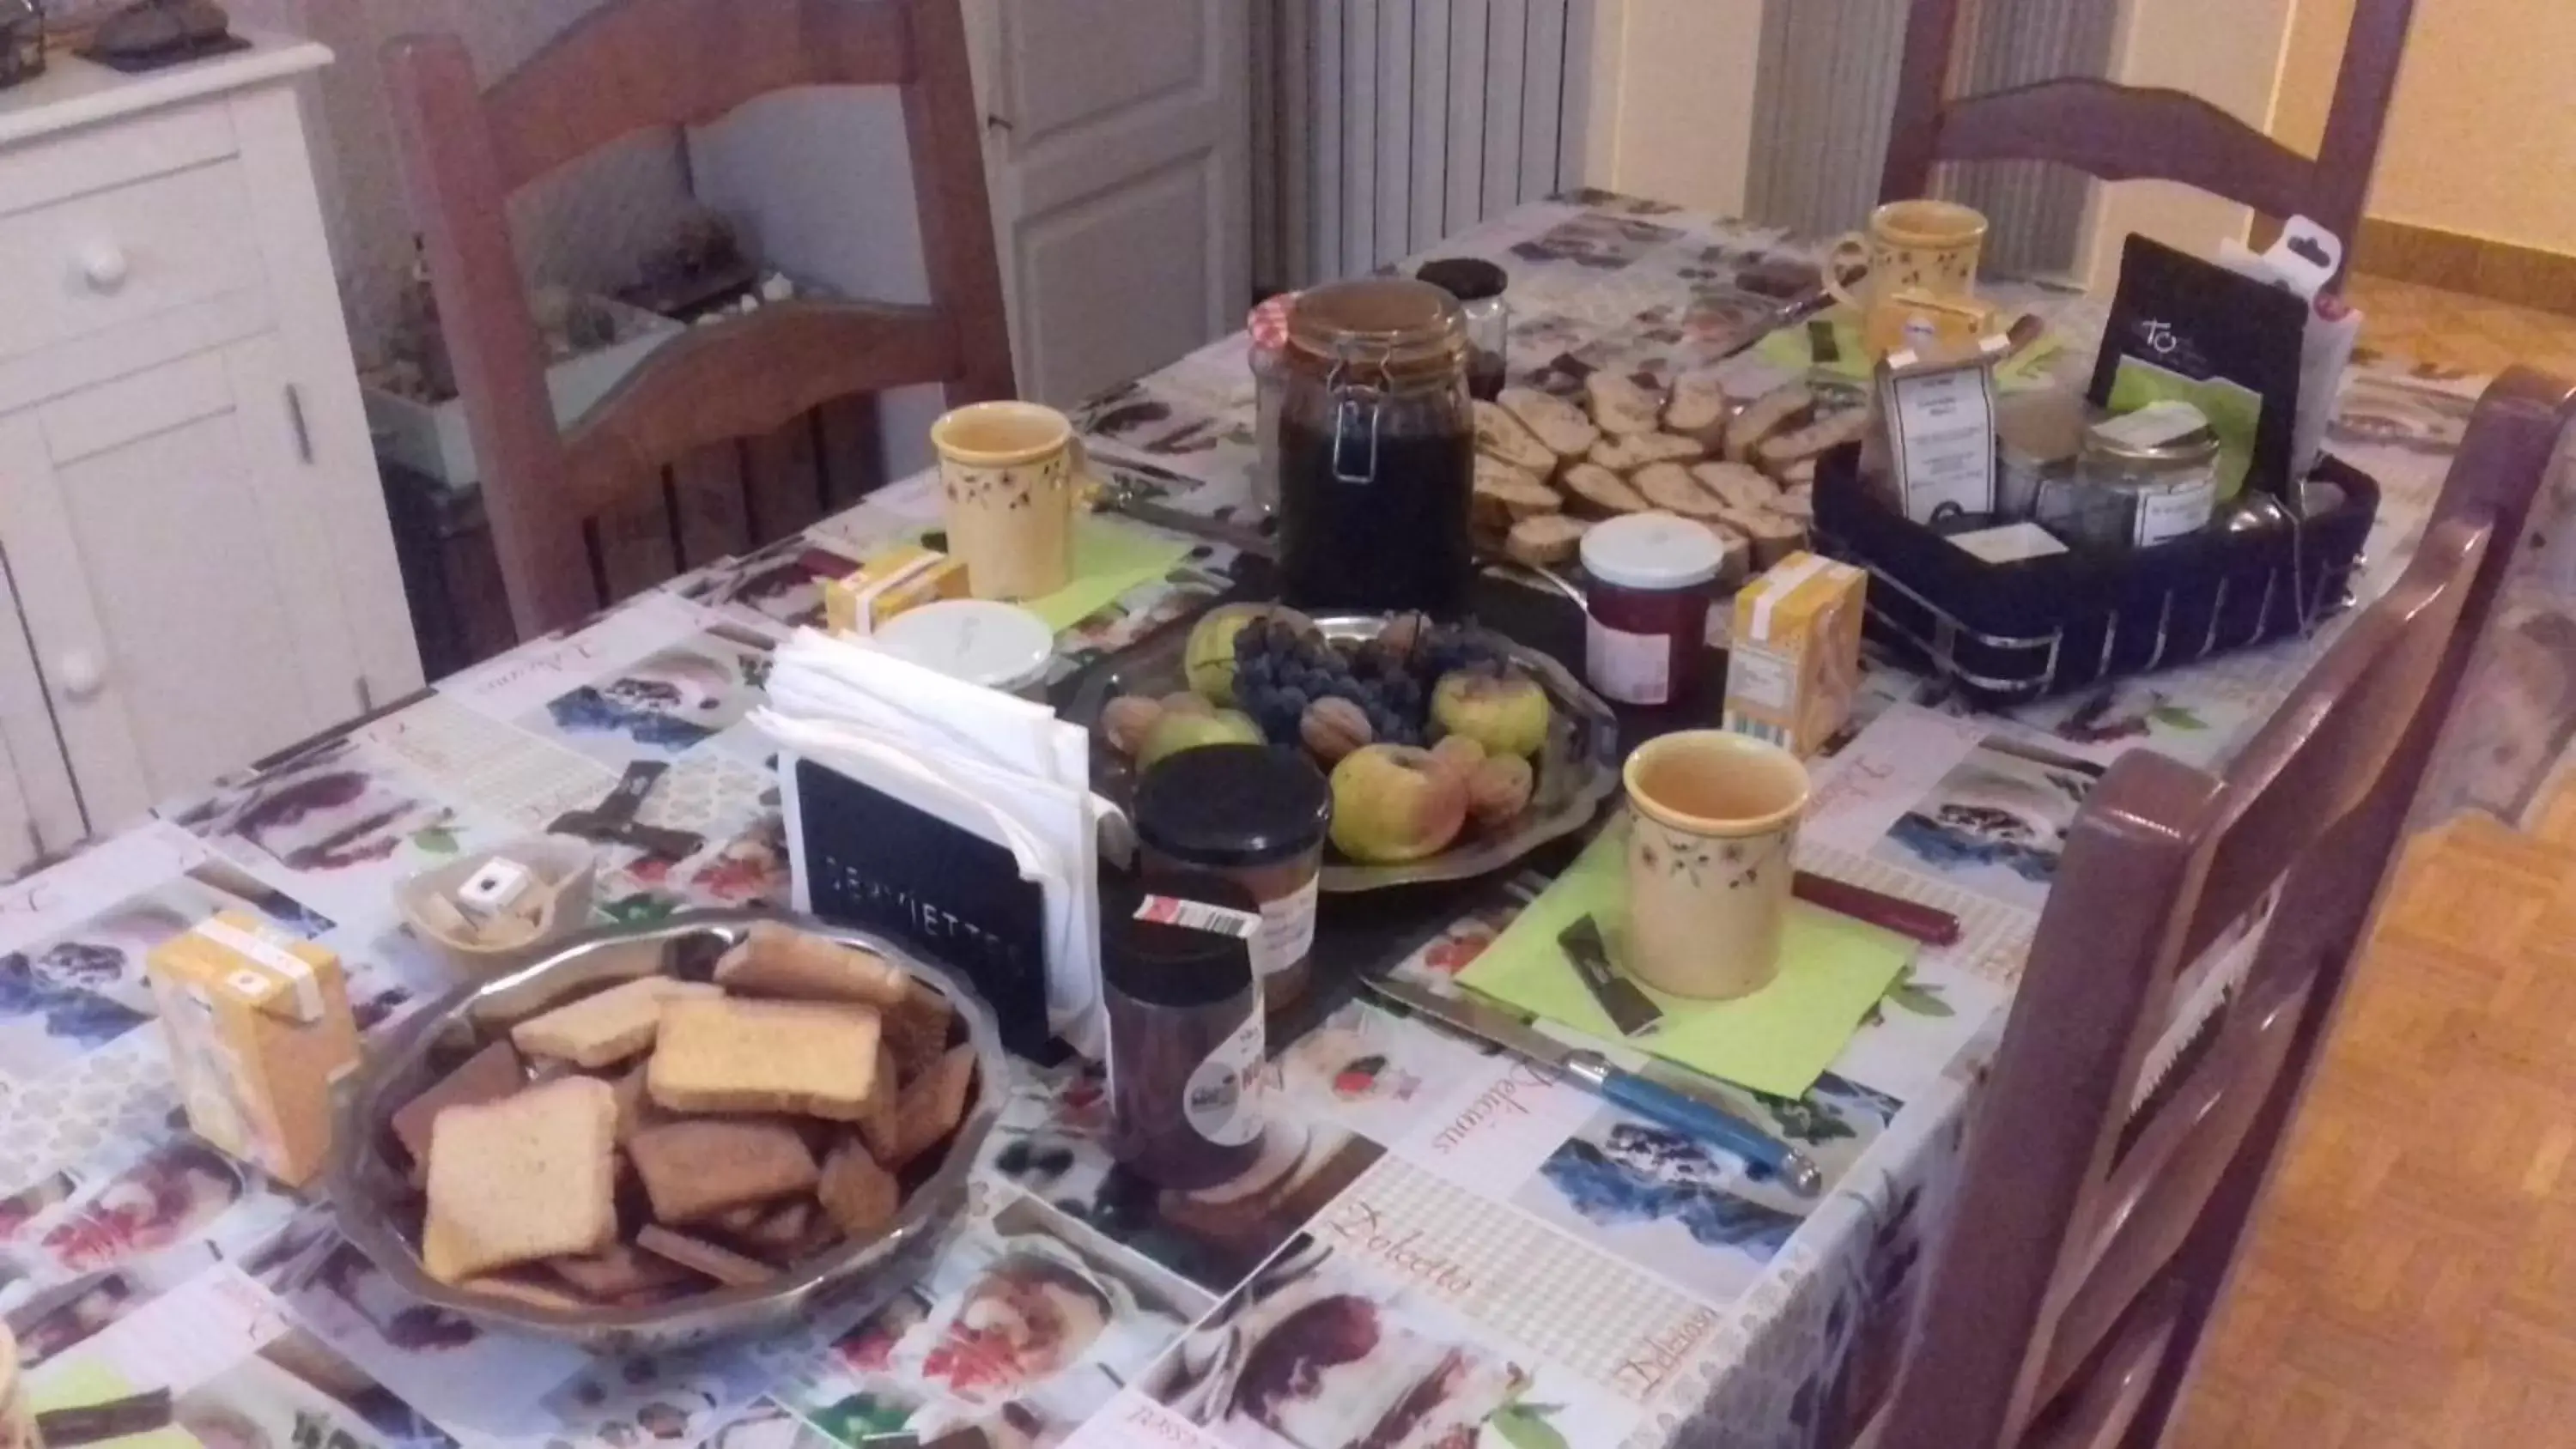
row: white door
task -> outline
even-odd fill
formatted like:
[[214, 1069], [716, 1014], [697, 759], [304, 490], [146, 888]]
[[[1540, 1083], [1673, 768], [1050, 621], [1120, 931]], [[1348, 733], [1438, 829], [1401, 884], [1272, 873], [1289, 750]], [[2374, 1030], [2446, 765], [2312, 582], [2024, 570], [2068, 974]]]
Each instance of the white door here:
[[1203, 0], [987, 0], [970, 11], [977, 38], [979, 87], [985, 98], [987, 165], [1022, 395], [1062, 406], [1148, 372], [1239, 326], [1250, 303], [1249, 64], [1247, 6]]
[[151, 805], [358, 713], [365, 699], [337, 586], [321, 472], [301, 456], [295, 410], [274, 336], [179, 360], [0, 421], [0, 547], [6, 548], [37, 666], [92, 827], [102, 834], [140, 817]]

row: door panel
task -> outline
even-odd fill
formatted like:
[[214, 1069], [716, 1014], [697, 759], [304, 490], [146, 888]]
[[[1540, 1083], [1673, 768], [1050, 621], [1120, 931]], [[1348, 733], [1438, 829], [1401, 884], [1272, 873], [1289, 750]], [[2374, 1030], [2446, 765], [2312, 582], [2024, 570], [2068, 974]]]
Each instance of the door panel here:
[[1059, 133], [1117, 112], [1199, 87], [1210, 28], [1215, 22], [1203, 0], [1053, 0], [1046, 5], [1009, 7], [1015, 56], [1040, 58], [1040, 63], [1011, 65], [1008, 79], [1011, 116], [1024, 146], [1038, 146]]
[[11, 583], [5, 538], [0, 538], [0, 791], [12, 797], [0, 807], [0, 859], [0, 876], [8, 875], [13, 851], [21, 849], [32, 826], [35, 846], [44, 854], [65, 850], [88, 834], [68, 762], [58, 737]]
[[[273, 339], [263, 338], [144, 373], [103, 391], [130, 391], [136, 407], [122, 436], [101, 430], [116, 410], [87, 393], [39, 413], [47, 447], [29, 448], [27, 418], [0, 425], [8, 488], [0, 497], [0, 537], [8, 541], [35, 651], [92, 826], [106, 832], [137, 818], [150, 806], [357, 712], [353, 662], [322, 515], [309, 496], [316, 473], [299, 458]], [[208, 411], [209, 389], [219, 389], [227, 404]]]
[[1025, 316], [1027, 349], [1048, 362], [1037, 396], [1067, 402], [1160, 367], [1203, 338], [1210, 258], [1200, 248], [1172, 243], [1216, 225], [1216, 179], [1203, 155], [1138, 179], [1121, 191], [1035, 219], [1020, 230], [1020, 261], [1031, 294], [1048, 300]]
[[1068, 404], [1167, 363], [1238, 326], [1250, 301], [1247, 20], [1244, 7], [1191, 0], [1063, 0], [1045, 5], [994, 4], [978, 13], [985, 40], [988, 162], [1023, 396]]
[[14, 765], [6, 747], [6, 739], [0, 739], [0, 882], [5, 882], [31, 864], [38, 853], [38, 839], [16, 778]]

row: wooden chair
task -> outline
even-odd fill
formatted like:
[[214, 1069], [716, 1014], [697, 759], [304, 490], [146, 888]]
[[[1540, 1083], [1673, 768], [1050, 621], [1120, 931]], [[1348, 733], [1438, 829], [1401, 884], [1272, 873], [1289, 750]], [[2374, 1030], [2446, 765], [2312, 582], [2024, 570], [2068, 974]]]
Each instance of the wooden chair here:
[[[1921, 1313], [1876, 1441], [1881, 1449], [2152, 1445], [2161, 1435], [2327, 1030], [2419, 786], [2560, 435], [2576, 412], [2576, 387], [2518, 369], [2494, 383], [2479, 406], [2425, 536], [2399, 581], [2351, 625], [2222, 778], [2143, 750], [2123, 757], [2097, 786], [2072, 828], [1993, 1070], [1976, 1109], [1958, 1199], [1927, 1276]], [[2224, 1008], [2205, 1016], [2193, 1007], [2233, 980]]]
[[2354, 251], [2415, 0], [2354, 0], [2353, 17], [2318, 154], [2312, 159], [2290, 150], [2205, 100], [2173, 89], [2132, 87], [2090, 77], [2057, 78], [1964, 99], [1945, 97], [1964, 0], [1912, 0], [1880, 193], [1882, 202], [1931, 194], [1933, 166], [1940, 161], [2035, 160], [2062, 163], [2104, 180], [2161, 179], [2185, 183], [2281, 218], [2304, 214], [2335, 231], [2349, 256]]
[[[387, 49], [387, 71], [402, 153], [428, 255], [432, 284], [483, 478], [483, 494], [513, 618], [523, 638], [578, 620], [607, 602], [581, 524], [632, 492], [658, 485], [659, 470], [696, 448], [774, 431], [829, 400], [923, 382], [944, 384], [950, 404], [1010, 396], [1015, 390], [959, 0], [610, 0], [496, 85], [478, 88], [464, 44], [452, 35], [400, 38]], [[930, 288], [927, 307], [796, 300], [676, 338], [578, 420], [559, 431], [546, 392], [542, 346], [507, 228], [505, 203], [517, 191], [634, 132], [709, 122], [768, 91], [812, 85], [899, 86]]]

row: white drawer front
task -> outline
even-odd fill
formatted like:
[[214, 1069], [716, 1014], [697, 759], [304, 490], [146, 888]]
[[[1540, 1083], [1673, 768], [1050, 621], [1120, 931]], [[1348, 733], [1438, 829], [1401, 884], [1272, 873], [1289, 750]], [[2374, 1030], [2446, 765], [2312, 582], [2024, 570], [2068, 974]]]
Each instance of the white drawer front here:
[[261, 286], [262, 272], [247, 184], [239, 160], [225, 160], [72, 199], [0, 219], [0, 278], [8, 278], [11, 305], [0, 309], [0, 357], [18, 356], [196, 302]]

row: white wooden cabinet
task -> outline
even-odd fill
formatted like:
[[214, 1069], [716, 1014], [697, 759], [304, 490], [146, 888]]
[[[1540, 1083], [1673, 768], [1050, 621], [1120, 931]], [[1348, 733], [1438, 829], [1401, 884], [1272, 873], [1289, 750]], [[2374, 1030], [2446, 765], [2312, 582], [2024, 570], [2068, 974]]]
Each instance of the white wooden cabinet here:
[[419, 672], [292, 84], [330, 57], [314, 44], [266, 39], [236, 56], [130, 79], [62, 57], [48, 76], [0, 96], [0, 387], [0, 552], [8, 565], [0, 624], [0, 728], [22, 812], [48, 850], [65, 830], [114, 830], [165, 799], [419, 685]]

